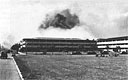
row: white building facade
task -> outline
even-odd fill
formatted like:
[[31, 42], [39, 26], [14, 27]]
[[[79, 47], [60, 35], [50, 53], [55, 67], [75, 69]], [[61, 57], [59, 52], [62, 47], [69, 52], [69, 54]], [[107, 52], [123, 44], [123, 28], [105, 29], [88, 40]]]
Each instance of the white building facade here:
[[110, 51], [118, 50], [118, 51], [122, 52], [123, 51], [128, 52], [128, 36], [124, 36], [122, 37], [118, 37], [110, 38], [102, 39], [98, 39], [97, 42], [98, 49], [105, 51], [109, 50]]

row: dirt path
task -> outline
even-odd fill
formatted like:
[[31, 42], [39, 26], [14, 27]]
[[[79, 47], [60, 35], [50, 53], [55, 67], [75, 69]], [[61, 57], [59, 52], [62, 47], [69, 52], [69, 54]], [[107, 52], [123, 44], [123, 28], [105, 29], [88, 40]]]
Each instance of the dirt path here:
[[16, 68], [16, 67], [12, 58], [10, 54], [8, 59], [0, 59], [0, 80], [21, 80]]

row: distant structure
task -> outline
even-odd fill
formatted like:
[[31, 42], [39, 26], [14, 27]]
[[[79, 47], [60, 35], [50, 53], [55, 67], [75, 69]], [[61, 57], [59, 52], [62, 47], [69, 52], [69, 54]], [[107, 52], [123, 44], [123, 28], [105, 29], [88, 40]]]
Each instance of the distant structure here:
[[97, 49], [97, 45], [95, 40], [90, 40], [86, 39], [88, 40], [84, 40], [73, 38], [24, 38], [20, 43], [21, 47], [20, 45], [20, 51], [23, 52], [63, 52], [67, 51], [65, 52], [72, 51], [70, 52], [77, 51], [90, 51], [95, 50]]
[[98, 49], [105, 51], [109, 51], [122, 52], [123, 51], [128, 52], [128, 36], [124, 36], [120, 37], [116, 37], [103, 39], [97, 39], [97, 45]]
[[128, 53], [128, 36], [121, 36], [123, 37], [118, 37], [108, 38], [93, 40], [87, 40], [89, 39], [83, 40], [75, 38], [48, 38], [44, 37], [34, 38], [25, 38], [21, 40], [20, 45], [19, 51], [22, 52], [44, 52], [42, 53], [49, 52], [72, 52], [77, 51], [81, 52], [94, 51], [107, 51], [122, 52], [124, 51]]

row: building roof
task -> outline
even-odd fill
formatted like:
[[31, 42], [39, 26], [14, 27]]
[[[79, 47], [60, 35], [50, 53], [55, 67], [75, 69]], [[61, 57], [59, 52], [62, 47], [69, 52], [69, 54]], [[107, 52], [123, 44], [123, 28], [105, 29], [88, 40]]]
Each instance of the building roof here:
[[96, 40], [91, 40], [87, 39], [85, 40], [77, 38], [59, 38], [47, 37], [37, 37], [35, 38], [25, 38], [22, 40], [76, 40], [89, 41], [94, 41]]
[[96, 40], [98, 41], [111, 41], [118, 40], [116, 41], [121, 40], [128, 40], [128, 36], [122, 36], [120, 37], [107, 38], [100, 38]]

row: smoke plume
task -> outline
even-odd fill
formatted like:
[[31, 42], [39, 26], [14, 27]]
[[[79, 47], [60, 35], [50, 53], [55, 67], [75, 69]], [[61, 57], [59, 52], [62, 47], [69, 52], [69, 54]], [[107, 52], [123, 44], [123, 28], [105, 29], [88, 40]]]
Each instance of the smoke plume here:
[[[123, 12], [124, 9], [118, 10], [120, 11], [116, 10], [119, 8], [110, 7], [112, 6], [109, 4], [108, 4], [111, 9], [110, 11], [107, 7], [103, 7], [102, 5], [102, 11], [101, 9], [100, 11], [101, 5], [97, 5], [95, 9], [92, 5], [88, 10], [88, 6], [81, 6], [73, 7], [75, 6], [66, 9], [62, 9], [59, 11], [55, 11], [53, 10], [54, 13], [50, 13], [46, 14], [45, 18], [42, 22], [42, 23], [39, 27], [39, 31], [41, 32], [42, 36], [48, 37], [46, 36], [53, 37], [64, 37], [75, 38], [73, 37], [84, 39], [90, 38], [88, 39], [103, 38], [108, 38], [112, 37], [127, 36], [128, 34], [128, 16], [127, 12]], [[78, 35], [79, 33], [79, 37]], [[114, 11], [116, 12], [113, 12]]]
[[46, 14], [45, 18], [42, 23], [39, 27], [40, 28], [38, 28], [43, 37], [57, 37], [61, 38], [59, 37], [64, 38], [73, 38], [88, 39], [93, 39], [94, 37], [93, 35], [89, 33], [88, 28], [89, 27], [87, 27], [83, 24], [81, 22], [79, 18], [78, 13], [73, 12], [70, 8], [66, 9], [63, 9], [59, 11], [53, 12], [55, 13], [50, 13]]
[[[123, 1], [124, 0], [101, 0], [103, 1], [95, 0], [10, 0], [0, 0], [0, 43], [2, 43], [8, 47], [24, 38], [41, 37], [58, 37], [67, 38], [65, 37], [72, 38], [90, 39], [97, 38], [106, 38], [122, 36], [128, 36], [128, 2], [127, 0]], [[12, 38], [6, 38], [9, 34], [13, 36]]]
[[4, 48], [8, 48], [9, 49], [15, 42], [14, 43], [15, 37], [12, 35], [10, 34], [6, 36], [5, 39], [4, 41], [3, 39], [2, 45]]
[[52, 16], [49, 14], [46, 15], [46, 18], [44, 22], [43, 20], [43, 22], [39, 28], [40, 29], [46, 29], [52, 26], [52, 27], [64, 29], [71, 29], [75, 26], [79, 25], [80, 21], [79, 23], [79, 17], [75, 14], [71, 14], [70, 10], [68, 9], [64, 9], [66, 10], [63, 10], [60, 12], [53, 14], [53, 16]]

